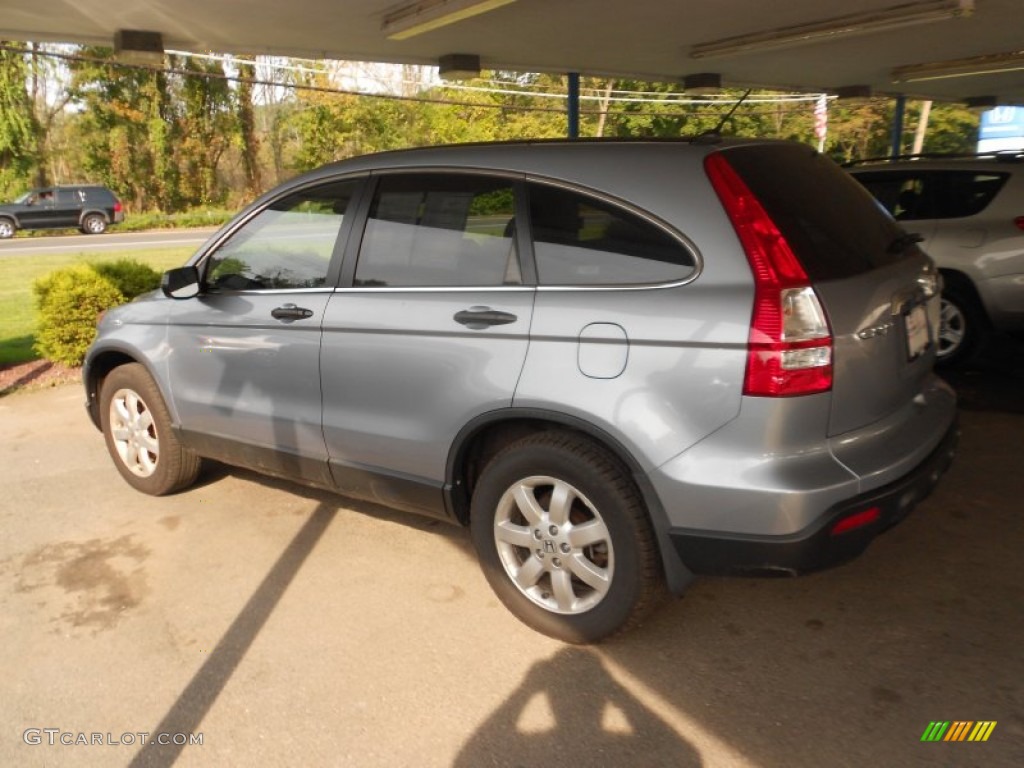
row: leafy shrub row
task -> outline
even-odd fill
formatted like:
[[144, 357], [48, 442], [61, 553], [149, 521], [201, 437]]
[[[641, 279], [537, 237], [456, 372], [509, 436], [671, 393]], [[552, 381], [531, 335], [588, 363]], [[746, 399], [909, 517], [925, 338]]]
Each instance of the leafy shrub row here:
[[141, 231], [158, 229], [209, 227], [222, 225], [228, 221], [236, 214], [238, 210], [218, 209], [196, 209], [192, 210], [169, 214], [159, 213], [132, 213], [126, 216], [125, 221], [117, 225], [117, 231]]
[[97, 321], [102, 312], [158, 287], [161, 276], [149, 266], [132, 260], [122, 259], [117, 261], [75, 265], [57, 270], [35, 281], [33, 288], [39, 313], [39, 320], [35, 348], [45, 359], [71, 366], [81, 365], [88, 347], [95, 338]]

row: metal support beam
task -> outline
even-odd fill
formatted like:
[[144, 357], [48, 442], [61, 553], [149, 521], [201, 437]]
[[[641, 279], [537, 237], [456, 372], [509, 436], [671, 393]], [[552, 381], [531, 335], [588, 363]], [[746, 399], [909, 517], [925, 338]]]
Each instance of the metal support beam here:
[[579, 73], [571, 72], [568, 75], [568, 102], [567, 106], [568, 126], [568, 138], [573, 139], [579, 138], [580, 106], [580, 77]]
[[896, 98], [894, 115], [891, 130], [891, 149], [890, 156], [895, 157], [902, 154], [902, 140], [906, 108], [906, 97], [901, 94]]

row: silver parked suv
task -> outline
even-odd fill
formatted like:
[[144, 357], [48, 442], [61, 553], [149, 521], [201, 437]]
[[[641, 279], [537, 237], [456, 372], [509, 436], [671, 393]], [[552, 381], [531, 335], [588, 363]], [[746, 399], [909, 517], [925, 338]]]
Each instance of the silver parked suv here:
[[187, 264], [164, 275], [163, 290], [105, 314], [84, 370], [88, 409], [124, 479], [144, 493], [163, 494], [188, 487], [205, 456], [468, 526], [489, 583], [512, 612], [538, 631], [572, 642], [595, 641], [639, 621], [664, 587], [679, 593], [696, 573], [798, 573], [847, 560], [928, 494], [951, 459], [957, 438], [954, 395], [932, 372], [939, 308], [934, 264], [860, 186], [830, 160], [797, 143], [702, 138], [691, 142], [548, 142], [432, 148], [361, 157], [309, 172], [263, 197], [215, 235]]
[[991, 329], [1024, 333], [1024, 157], [1018, 151], [965, 157], [947, 156], [910, 156], [892, 161], [867, 161], [850, 168], [851, 172], [907, 230], [921, 236], [923, 249], [936, 261], [943, 278], [943, 296], [938, 353], [939, 362], [953, 364], [964, 361], [981, 346]]

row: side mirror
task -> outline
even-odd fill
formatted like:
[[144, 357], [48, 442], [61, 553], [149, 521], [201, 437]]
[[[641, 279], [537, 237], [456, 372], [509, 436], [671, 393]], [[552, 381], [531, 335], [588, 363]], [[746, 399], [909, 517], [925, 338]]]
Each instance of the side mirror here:
[[196, 297], [200, 292], [201, 286], [199, 272], [195, 266], [185, 266], [166, 271], [163, 275], [161, 281], [161, 289], [165, 296], [175, 299], [186, 299]]

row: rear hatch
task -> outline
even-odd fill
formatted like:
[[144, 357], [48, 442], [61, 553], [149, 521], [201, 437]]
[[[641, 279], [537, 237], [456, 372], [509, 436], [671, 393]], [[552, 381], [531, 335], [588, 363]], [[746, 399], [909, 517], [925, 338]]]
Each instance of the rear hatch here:
[[803, 145], [765, 143], [724, 148], [723, 154], [764, 208], [800, 262], [823, 305], [833, 337], [833, 376], [829, 436], [839, 435], [884, 419], [918, 395], [932, 368], [938, 311], [934, 265], [916, 244], [855, 180], [828, 158]]

